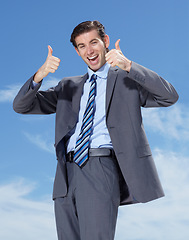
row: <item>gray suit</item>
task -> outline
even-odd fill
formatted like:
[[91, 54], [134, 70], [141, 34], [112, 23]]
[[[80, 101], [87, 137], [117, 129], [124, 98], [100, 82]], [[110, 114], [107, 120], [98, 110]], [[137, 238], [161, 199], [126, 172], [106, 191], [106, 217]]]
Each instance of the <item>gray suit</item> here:
[[[129, 73], [117, 68], [110, 68], [107, 81], [106, 98], [106, 120], [107, 126], [119, 166], [123, 177], [121, 187], [121, 205], [137, 202], [147, 202], [164, 196], [163, 191], [158, 176], [150, 148], [144, 131], [141, 114], [141, 107], [167, 107], [177, 102], [178, 96], [173, 86], [155, 73], [133, 62], [131, 70]], [[56, 87], [45, 91], [38, 91], [41, 84], [32, 90], [31, 83], [33, 77], [26, 82], [16, 97], [13, 104], [14, 110], [19, 113], [30, 114], [47, 114], [56, 113], [55, 147], [58, 161], [56, 175], [54, 183], [53, 199], [66, 196], [67, 192], [67, 178], [65, 158], [66, 151], [65, 147], [70, 131], [76, 126], [79, 111], [80, 101], [84, 84], [88, 76], [87, 75], [81, 76], [64, 78]]]
[[[164, 196], [154, 163], [149, 145], [144, 131], [141, 114], [141, 107], [167, 107], [177, 102], [178, 96], [173, 86], [155, 73], [133, 62], [130, 74], [118, 68], [110, 68], [108, 76], [106, 100], [106, 116], [107, 126], [121, 171], [127, 184], [131, 198], [125, 200], [124, 193], [120, 204], [131, 203], [133, 198], [140, 202], [146, 202]], [[56, 113], [55, 147], [58, 162], [56, 175], [54, 185], [53, 198], [61, 197], [66, 195], [67, 191], [65, 161], [65, 143], [69, 133], [74, 127], [76, 123], [79, 110], [80, 100], [84, 83], [87, 78], [87, 74], [82, 76], [64, 78], [56, 87], [45, 91], [38, 91], [40, 85], [34, 89], [31, 88], [31, 82], [33, 78], [29, 79], [21, 89], [15, 99], [13, 105], [14, 110], [19, 113], [30, 114], [47, 114]]]

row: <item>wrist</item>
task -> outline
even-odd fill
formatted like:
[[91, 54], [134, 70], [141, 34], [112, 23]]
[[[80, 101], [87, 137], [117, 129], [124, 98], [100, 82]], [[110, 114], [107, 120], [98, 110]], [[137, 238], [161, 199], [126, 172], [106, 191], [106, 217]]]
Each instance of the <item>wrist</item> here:
[[125, 70], [125, 71], [130, 72], [131, 67], [132, 65], [132, 61], [131, 61], [127, 59]]
[[34, 81], [36, 83], [38, 83], [42, 81], [43, 79], [43, 78], [40, 73], [39, 70], [34, 74], [33, 82]]

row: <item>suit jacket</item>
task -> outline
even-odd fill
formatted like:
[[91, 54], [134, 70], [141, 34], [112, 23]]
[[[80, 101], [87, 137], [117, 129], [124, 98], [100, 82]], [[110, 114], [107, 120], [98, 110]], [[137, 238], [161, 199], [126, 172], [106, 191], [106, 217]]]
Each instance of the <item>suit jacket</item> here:
[[[137, 202], [147, 202], [164, 196], [147, 138], [143, 126], [141, 112], [141, 107], [166, 107], [175, 103], [178, 99], [178, 95], [173, 86], [154, 72], [134, 62], [129, 73], [117, 67], [113, 68], [111, 67], [108, 73], [106, 95], [106, 123], [117, 159], [120, 168], [124, 179], [121, 185], [121, 200], [120, 204], [127, 204]], [[86, 73], [84, 76], [78, 76], [65, 78], [59, 82], [57, 86], [46, 91], [39, 91], [41, 83], [33, 89], [31, 85], [33, 77], [28, 80], [21, 89], [15, 98], [13, 103], [13, 107], [16, 112], [26, 114], [47, 114], [56, 113], [55, 142], [56, 155], [58, 160], [53, 192], [53, 199], [60, 197], [64, 197], [67, 193], [67, 176], [65, 164], [65, 155], [66, 151], [65, 146], [67, 140], [70, 132], [75, 126], [77, 122], [83, 86], [88, 76]]]

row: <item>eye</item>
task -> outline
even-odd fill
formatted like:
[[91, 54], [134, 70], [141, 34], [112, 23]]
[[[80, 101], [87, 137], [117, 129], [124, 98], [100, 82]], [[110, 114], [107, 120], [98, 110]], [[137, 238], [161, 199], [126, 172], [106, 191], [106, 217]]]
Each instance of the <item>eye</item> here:
[[97, 44], [97, 41], [93, 41], [92, 44], [93, 45]]
[[83, 45], [81, 45], [77, 48], [82, 49], [84, 49], [85, 46]]

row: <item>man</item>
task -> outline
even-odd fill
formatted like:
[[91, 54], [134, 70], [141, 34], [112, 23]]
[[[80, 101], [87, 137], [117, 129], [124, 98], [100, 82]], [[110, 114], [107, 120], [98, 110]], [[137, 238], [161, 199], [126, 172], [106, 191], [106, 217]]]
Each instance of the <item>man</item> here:
[[58, 162], [54, 185], [53, 198], [55, 202], [55, 210], [58, 238], [60, 240], [113, 240], [115, 231], [118, 207], [120, 205], [140, 202], [144, 203], [164, 196], [143, 126], [141, 114], [141, 107], [167, 107], [177, 102], [178, 96], [173, 86], [155, 73], [126, 58], [119, 47], [119, 39], [115, 44], [115, 49], [109, 50], [109, 37], [105, 33], [103, 25], [97, 21], [87, 21], [78, 25], [72, 32], [71, 39], [76, 51], [88, 66], [88, 73], [82, 76], [64, 78], [57, 86], [46, 91], [39, 91], [42, 81], [50, 72], [54, 73], [58, 68], [60, 60], [52, 55], [52, 48], [48, 45], [48, 55], [45, 63], [23, 86], [16, 97], [13, 105], [15, 112], [27, 114], [47, 114], [56, 113], [55, 147]]

